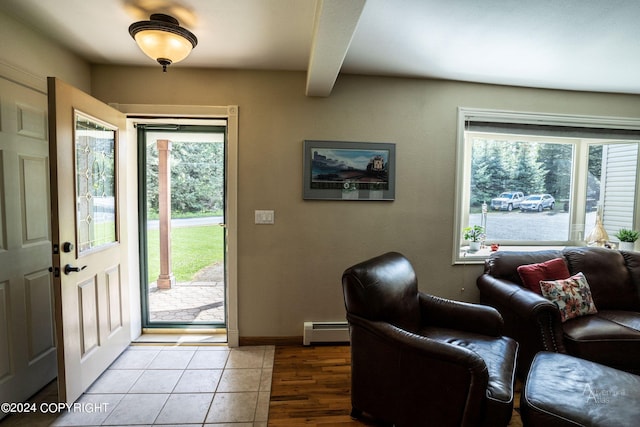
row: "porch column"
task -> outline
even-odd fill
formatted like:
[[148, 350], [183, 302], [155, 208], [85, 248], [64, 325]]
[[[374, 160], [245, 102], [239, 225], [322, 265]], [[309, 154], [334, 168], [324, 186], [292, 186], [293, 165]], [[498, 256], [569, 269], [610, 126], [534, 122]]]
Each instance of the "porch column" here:
[[160, 253], [160, 273], [157, 280], [157, 287], [163, 289], [170, 289], [175, 283], [175, 277], [172, 273], [171, 266], [171, 246], [170, 242], [171, 230], [171, 186], [170, 161], [171, 143], [167, 140], [157, 140], [158, 158], [159, 213], [159, 231]]

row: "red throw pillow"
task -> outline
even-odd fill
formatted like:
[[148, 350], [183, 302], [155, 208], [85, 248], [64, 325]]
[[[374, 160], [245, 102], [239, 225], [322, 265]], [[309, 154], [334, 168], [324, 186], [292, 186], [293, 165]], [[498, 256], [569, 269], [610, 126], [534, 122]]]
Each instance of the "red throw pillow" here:
[[559, 280], [568, 279], [571, 275], [565, 261], [563, 258], [556, 258], [545, 262], [536, 264], [522, 265], [517, 268], [517, 271], [524, 285], [533, 291], [541, 295], [540, 281]]

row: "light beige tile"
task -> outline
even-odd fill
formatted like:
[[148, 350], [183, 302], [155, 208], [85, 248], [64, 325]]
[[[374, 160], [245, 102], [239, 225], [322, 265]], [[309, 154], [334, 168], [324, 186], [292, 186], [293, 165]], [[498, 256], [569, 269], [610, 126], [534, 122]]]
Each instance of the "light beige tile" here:
[[182, 345], [176, 344], [174, 345], [167, 345], [163, 346], [162, 350], [165, 351], [197, 351], [197, 346], [189, 345]]
[[220, 392], [233, 392], [254, 391], [258, 391], [260, 387], [262, 369], [224, 369], [217, 391]]
[[[256, 425], [257, 424], [250, 422], [246, 422], [248, 423], [222, 423], [204, 424], [204, 427], [255, 427]], [[266, 424], [263, 426], [266, 427]]]
[[[256, 424], [251, 422], [247, 422], [249, 423], [222, 423], [204, 424], [204, 427], [256, 427]], [[265, 422], [264, 427], [266, 427], [266, 423]]]
[[140, 377], [130, 389], [130, 393], [171, 393], [182, 375], [183, 371], [181, 370], [170, 370], [166, 369], [158, 370], [153, 370], [149, 369], [144, 371]]
[[260, 422], [264, 422], [268, 421], [269, 408], [270, 392], [259, 392], [257, 404], [255, 413], [254, 417], [254, 421]]
[[167, 346], [163, 345], [147, 345], [149, 344], [139, 345], [134, 344], [129, 346], [127, 350], [136, 351], [134, 350], [151, 351], [151, 350], [160, 351], [162, 350]]
[[262, 369], [260, 384], [259, 390], [261, 391], [265, 391], [270, 392], [271, 388], [272, 380], [272, 376], [273, 370], [274, 369], [271, 368], [267, 369]]
[[187, 369], [223, 369], [227, 362], [228, 356], [230, 352], [228, 349], [224, 351], [196, 351], [193, 357], [187, 367]]
[[197, 346], [197, 351], [229, 351], [229, 347], [225, 344], [226, 345], [201, 345]]
[[275, 346], [266, 346], [265, 351], [263, 363], [263, 368], [272, 368], [274, 363], [275, 355]]
[[120, 425], [143, 424], [152, 424], [157, 417], [164, 405], [169, 395], [170, 394], [127, 394], [122, 399], [108, 417], [103, 424], [106, 425]]
[[231, 349], [226, 367], [229, 368], [262, 368], [264, 359], [265, 351], [265, 347], [241, 347]]
[[205, 421], [207, 423], [218, 423], [249, 422], [253, 422], [257, 401], [258, 392], [244, 392], [240, 393], [215, 393], [211, 407]]
[[77, 402], [80, 406], [74, 406], [70, 411], [62, 411], [60, 415], [50, 426], [85, 426], [100, 425], [110, 415], [120, 402], [126, 395], [122, 394], [93, 394], [87, 395], [85, 394], [79, 398]]
[[182, 376], [173, 391], [175, 393], [205, 393], [209, 392], [212, 393], [216, 391], [222, 374], [222, 370], [211, 370], [200, 369], [196, 370], [185, 370]]
[[143, 370], [127, 369], [108, 369], [94, 382], [86, 392], [87, 394], [106, 393], [127, 393], [143, 372]]
[[[198, 423], [180, 423], [176, 424], [152, 424], [154, 425], [149, 427], [159, 427], [157, 426], [166, 427], [200, 427], [204, 424]], [[111, 427], [140, 427], [139, 425], [131, 426], [132, 425], [127, 425], [125, 426], [108, 426]]]
[[152, 362], [148, 365], [147, 369], [185, 369], [188, 365], [196, 350], [175, 351], [171, 350], [164, 350], [159, 352]]
[[203, 423], [212, 401], [214, 393], [196, 393], [194, 394], [172, 394], [168, 399], [164, 407], [155, 422], [156, 424], [177, 423], [189, 424], [190, 423]]
[[[244, 347], [231, 349], [225, 346], [131, 346], [120, 357], [94, 384], [80, 399], [111, 403], [107, 412], [87, 414], [83, 413], [71, 413], [60, 416], [53, 425], [135, 425], [139, 427], [156, 423], [167, 427], [205, 424], [210, 427], [266, 427], [267, 425], [275, 346]], [[120, 394], [128, 390], [129, 394]]]
[[154, 358], [159, 354], [159, 350], [133, 350], [127, 349], [111, 364], [110, 369], [143, 369], [147, 368]]

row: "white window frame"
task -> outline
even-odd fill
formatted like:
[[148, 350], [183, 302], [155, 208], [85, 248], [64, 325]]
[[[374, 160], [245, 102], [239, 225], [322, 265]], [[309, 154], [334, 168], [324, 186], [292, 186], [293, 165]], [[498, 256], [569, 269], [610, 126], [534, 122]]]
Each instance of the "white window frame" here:
[[[462, 251], [461, 237], [462, 229], [468, 222], [470, 196], [469, 192], [471, 175], [471, 138], [465, 139], [466, 124], [471, 121], [534, 125], [563, 126], [604, 129], [640, 131], [640, 119], [602, 116], [586, 116], [506, 111], [458, 107], [455, 199], [452, 264], [482, 264], [489, 254], [488, 250], [472, 254]], [[586, 181], [587, 177], [589, 145], [603, 144], [604, 140], [573, 138], [554, 138], [544, 137], [544, 142], [574, 144], [572, 164], [572, 176], [569, 241], [552, 242], [522, 242], [507, 247], [501, 246], [501, 250], [537, 250], [584, 245], [584, 241], [587, 189]], [[636, 173], [636, 186], [635, 209], [633, 221], [634, 227], [640, 222], [640, 173]], [[537, 137], [530, 137], [531, 142]], [[611, 143], [608, 138], [605, 143]], [[621, 141], [622, 144], [630, 141]]]

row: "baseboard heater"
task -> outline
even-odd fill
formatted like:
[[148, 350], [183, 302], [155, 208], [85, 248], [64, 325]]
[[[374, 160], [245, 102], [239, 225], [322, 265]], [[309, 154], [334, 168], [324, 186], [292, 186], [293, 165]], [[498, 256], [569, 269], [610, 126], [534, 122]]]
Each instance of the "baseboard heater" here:
[[349, 342], [349, 329], [348, 324], [345, 320], [344, 322], [304, 322], [303, 345], [309, 345], [313, 342], [317, 343], [340, 342]]

